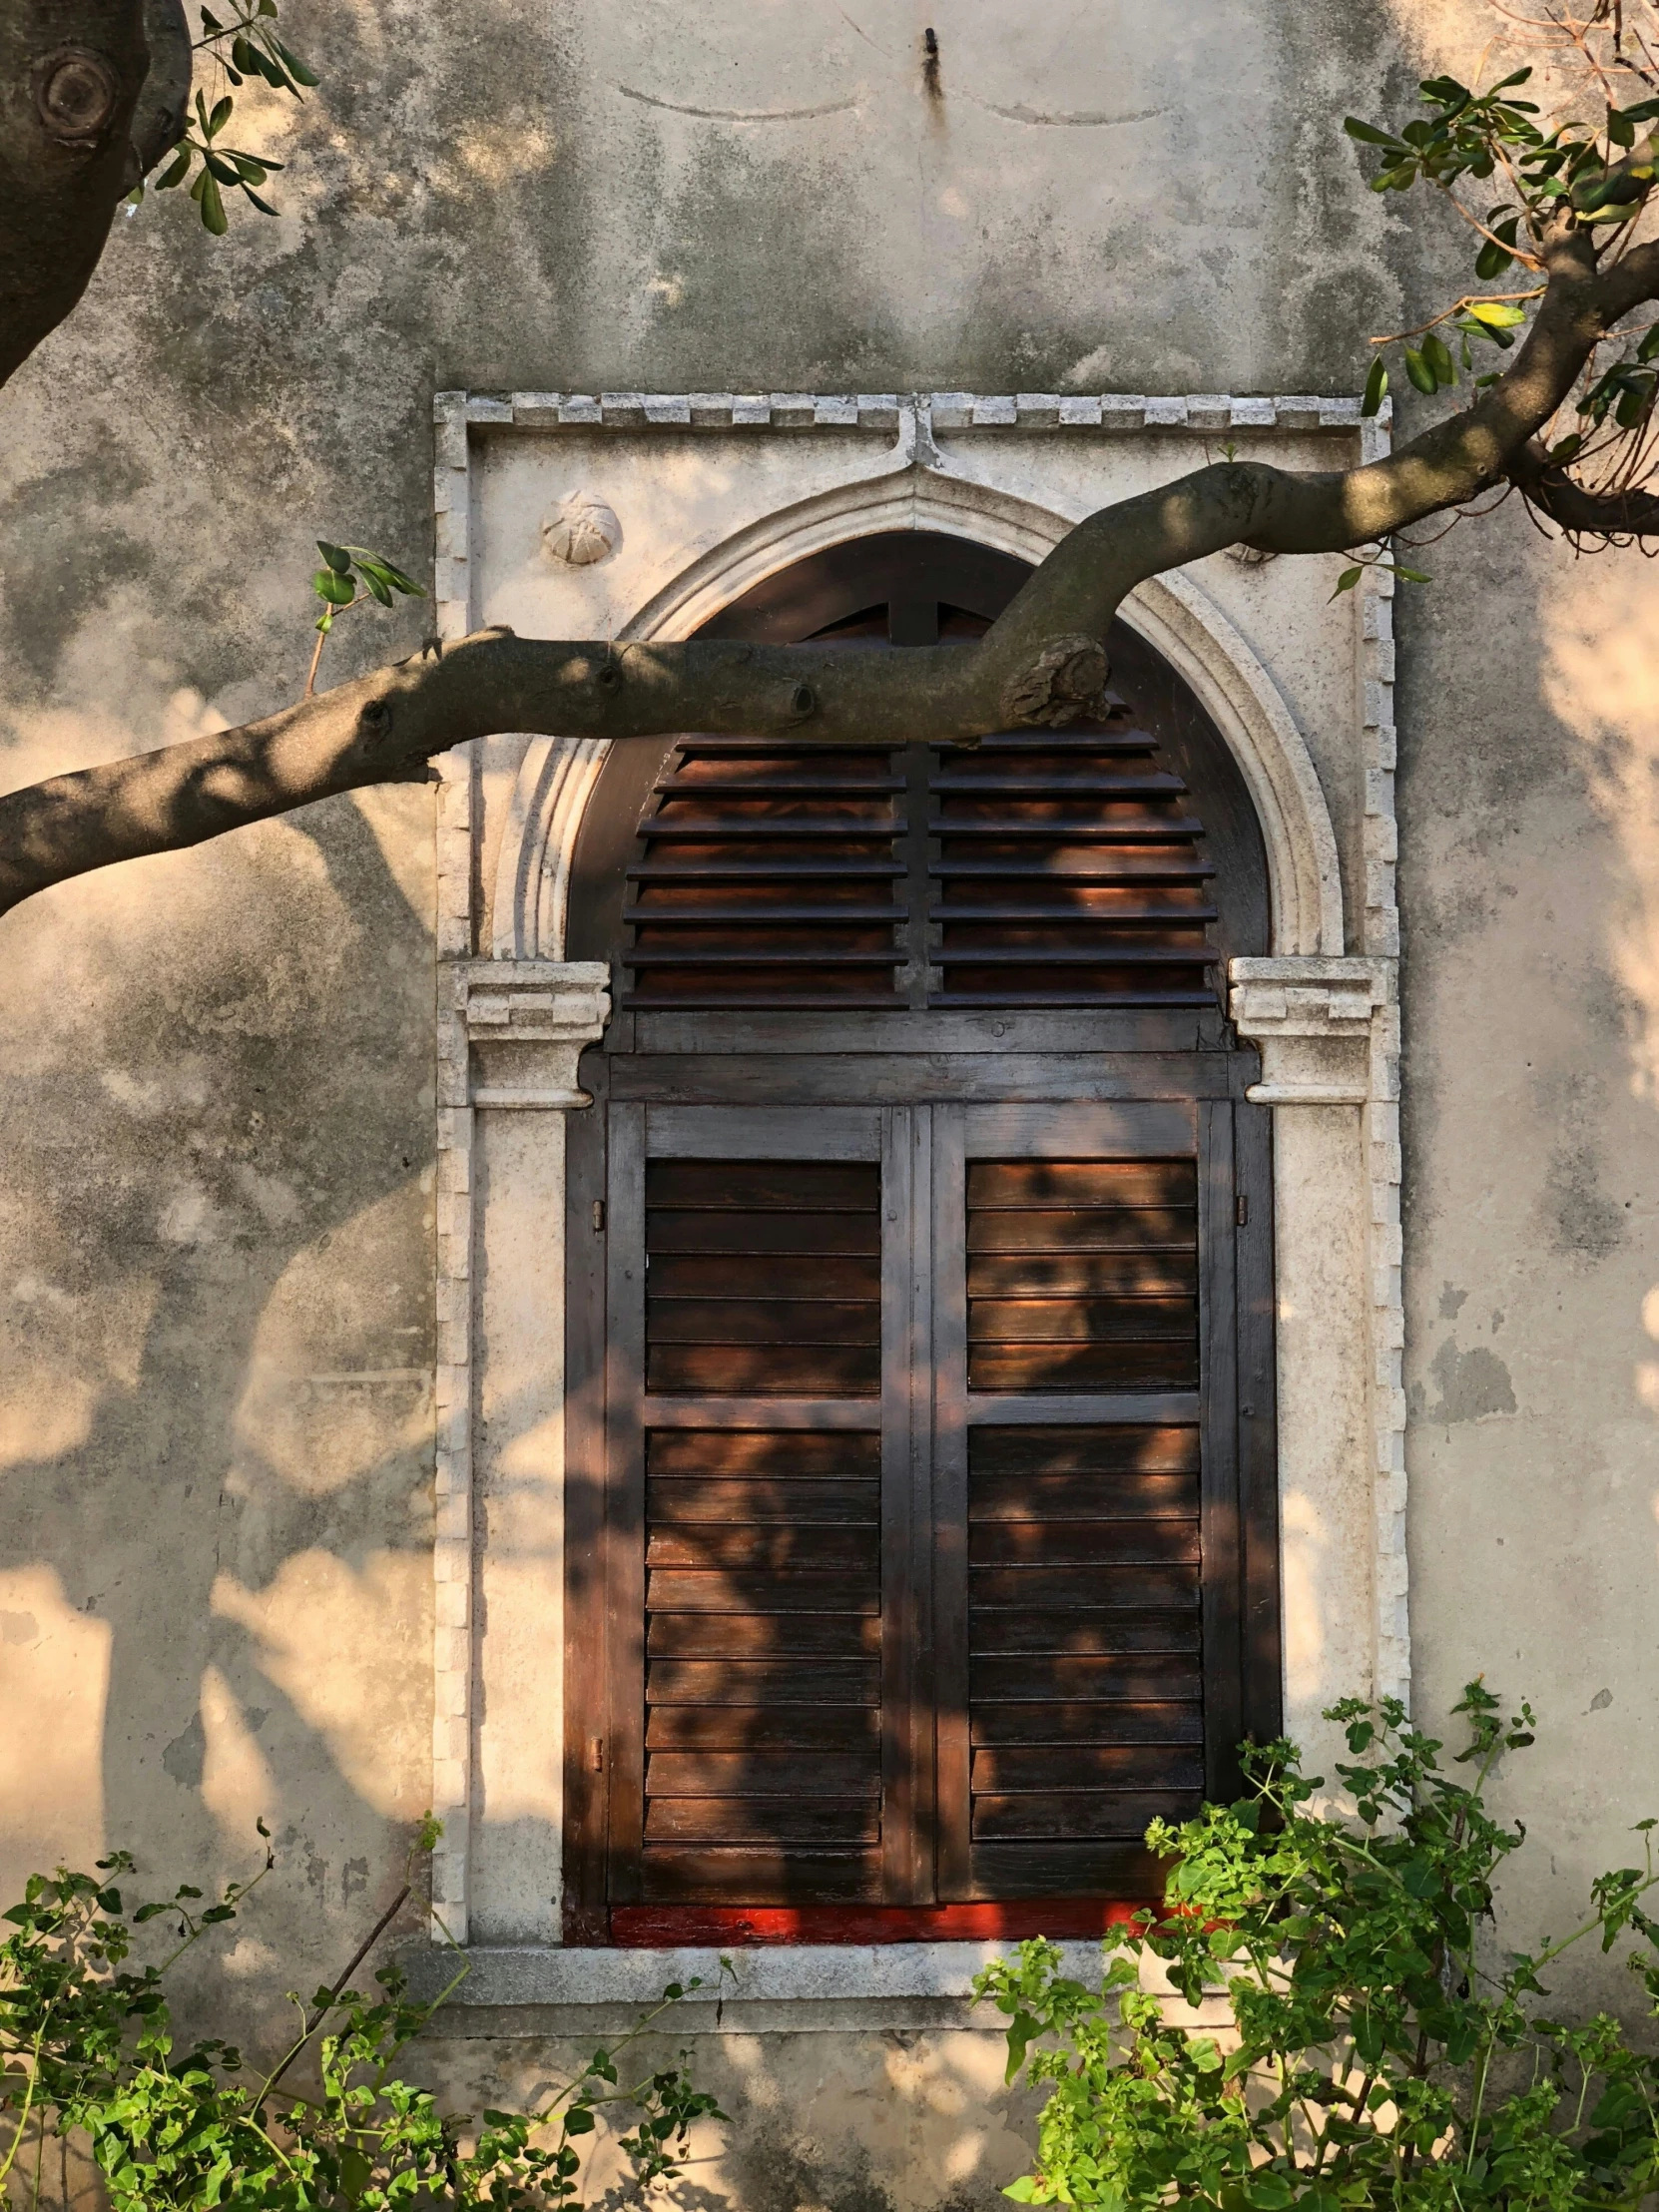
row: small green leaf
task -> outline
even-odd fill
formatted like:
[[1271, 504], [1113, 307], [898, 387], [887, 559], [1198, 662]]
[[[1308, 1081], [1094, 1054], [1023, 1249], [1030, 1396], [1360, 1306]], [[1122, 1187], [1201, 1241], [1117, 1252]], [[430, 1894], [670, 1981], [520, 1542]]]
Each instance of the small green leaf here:
[[1467, 302], [1467, 312], [1489, 328], [1508, 328], [1525, 322], [1525, 311], [1522, 306], [1513, 302], [1483, 299], [1472, 299]]
[[1438, 389], [1438, 380], [1420, 350], [1406, 345], [1404, 352], [1407, 374], [1414, 388], [1425, 395], [1431, 395]]
[[1489, 280], [1501, 275], [1512, 265], [1514, 255], [1493, 241], [1486, 241], [1481, 247], [1475, 262], [1476, 275], [1483, 280]]
[[1448, 388], [1456, 383], [1457, 369], [1449, 349], [1437, 331], [1431, 331], [1423, 339], [1421, 350], [1422, 359], [1431, 371], [1438, 385]]
[[290, 74], [299, 84], [309, 88], [317, 85], [320, 80], [282, 42], [274, 40], [276, 51]]
[[1332, 600], [1341, 595], [1354, 589], [1360, 581], [1363, 571], [1362, 566], [1351, 566], [1342, 573], [1331, 596]]
[[176, 153], [164, 172], [154, 183], [157, 191], [174, 189], [182, 183], [189, 172], [192, 161], [192, 151], [189, 146], [183, 146]]
[[1247, 2183], [1245, 2191], [1249, 2203], [1259, 2212], [1287, 2212], [1295, 2199], [1295, 2193], [1289, 2180], [1271, 2168], [1264, 2167], [1256, 2170]]
[[318, 551], [322, 554], [330, 569], [341, 575], [349, 575], [352, 565], [352, 550], [324, 541], [316, 541]]
[[225, 95], [217, 102], [206, 123], [206, 131], [209, 138], [217, 137], [228, 121], [233, 111], [234, 103], [230, 95]]
[[203, 225], [215, 237], [226, 235], [229, 225], [218, 182], [208, 170], [203, 169], [199, 202]]
[[314, 572], [311, 582], [314, 593], [330, 606], [343, 607], [352, 604], [356, 596], [354, 583], [348, 575], [343, 575], [330, 567]]
[[1343, 127], [1347, 134], [1358, 141], [1389, 148], [1397, 148], [1401, 142], [1393, 135], [1355, 117], [1347, 117]]
[[1426, 573], [1394, 563], [1384, 571], [1398, 580], [1426, 585], [1432, 578]]
[[371, 572], [378, 575], [394, 590], [408, 596], [425, 596], [423, 589], [383, 557], [365, 548], [353, 546], [344, 549], [356, 560], [358, 566], [366, 575]]
[[1388, 381], [1383, 358], [1380, 355], [1374, 359], [1366, 381], [1361, 410], [1363, 416], [1370, 417], [1376, 416], [1387, 391]]

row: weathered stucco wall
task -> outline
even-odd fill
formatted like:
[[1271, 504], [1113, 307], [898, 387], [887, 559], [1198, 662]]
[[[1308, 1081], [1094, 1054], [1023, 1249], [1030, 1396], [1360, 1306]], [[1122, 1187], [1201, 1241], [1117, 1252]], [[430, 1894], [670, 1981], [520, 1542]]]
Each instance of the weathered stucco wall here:
[[[1444, 233], [1419, 246], [1363, 186], [1337, 121], [1400, 96], [1419, 60], [1470, 69], [1490, 30], [1477, 4], [1101, 6], [1045, 18], [988, 0], [724, 0], [701, 6], [294, 0], [292, 38], [326, 78], [304, 110], [260, 106], [243, 137], [284, 160], [277, 223], [240, 217], [221, 244], [165, 200], [122, 222], [83, 310], [0, 397], [0, 778], [15, 783], [273, 708], [299, 689], [310, 642], [304, 584], [318, 533], [379, 546], [420, 574], [430, 546], [431, 393], [440, 388], [1353, 390], [1369, 334], [1413, 317]], [[431, 795], [399, 789], [55, 891], [0, 927], [0, 1889], [48, 1859], [125, 1843], [168, 1880], [247, 1873], [262, 1812], [283, 1853], [237, 1957], [243, 2028], [344, 1952], [399, 1880], [405, 1835], [430, 1794], [433, 863]], [[1658, 1806], [1654, 1423], [1659, 1417], [1659, 957], [1653, 572], [1631, 554], [1577, 565], [1509, 514], [1459, 531], [1400, 620], [1409, 1457], [1417, 1703], [1433, 1719], [1475, 1669], [1535, 1699], [1545, 1735], [1515, 1777], [1535, 1839], [1512, 1890], [1523, 1919], [1560, 1927], [1569, 1883], [1621, 1855], [1628, 1822]], [[723, 2046], [719, 2064], [756, 2119], [712, 2193], [760, 2205], [969, 2202], [1019, 2162], [983, 2097], [995, 2044], [920, 2026]], [[328, 653], [338, 673], [418, 641], [421, 609], [347, 623]], [[449, 2050], [457, 2077], [516, 2079], [533, 2047], [484, 2037]], [[925, 22], [940, 35], [936, 87], [920, 62]]]

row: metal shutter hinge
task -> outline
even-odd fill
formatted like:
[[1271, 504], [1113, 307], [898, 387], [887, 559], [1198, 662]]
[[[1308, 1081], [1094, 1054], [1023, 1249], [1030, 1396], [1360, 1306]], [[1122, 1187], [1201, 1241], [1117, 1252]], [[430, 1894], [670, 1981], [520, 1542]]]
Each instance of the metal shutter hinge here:
[[587, 1764], [589, 1772], [598, 1773], [604, 1772], [605, 1762], [605, 1742], [601, 1736], [593, 1736], [588, 1739], [587, 1752]]
[[592, 1203], [591, 1215], [593, 1232], [597, 1235], [604, 1234], [606, 1223], [606, 1214], [605, 1201], [595, 1199]]
[[1247, 1193], [1239, 1193], [1236, 1198], [1235, 1212], [1236, 1226], [1241, 1227], [1247, 1226], [1249, 1221], [1249, 1198]]

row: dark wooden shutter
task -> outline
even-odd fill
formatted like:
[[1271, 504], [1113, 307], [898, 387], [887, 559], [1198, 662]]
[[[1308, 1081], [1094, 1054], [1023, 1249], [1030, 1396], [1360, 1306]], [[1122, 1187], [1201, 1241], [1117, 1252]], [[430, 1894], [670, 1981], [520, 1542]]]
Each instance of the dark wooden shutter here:
[[1205, 971], [1217, 958], [1206, 928], [1216, 918], [1207, 887], [1214, 870], [1198, 848], [1204, 828], [1187, 806], [1183, 780], [1161, 765], [1155, 739], [1146, 731], [1096, 728], [1068, 732], [1002, 735], [974, 749], [939, 749], [931, 782], [929, 918], [938, 936], [931, 957], [938, 979], [929, 1002], [942, 1006], [1169, 1006], [1215, 1004]]
[[[1159, 1007], [1216, 1005], [1211, 862], [1184, 780], [1164, 763], [1156, 736], [1119, 700], [1111, 723], [991, 736], [976, 747], [836, 748], [802, 740], [685, 738], [668, 758], [639, 820], [640, 850], [629, 867], [626, 1007], [648, 1009], [897, 1010], [902, 1007], [1034, 1006]], [[893, 640], [970, 642], [989, 626], [985, 618], [945, 604], [931, 607], [932, 628], [916, 625], [916, 607], [897, 603], [830, 625], [820, 639], [866, 652]]]
[[641, 855], [629, 867], [632, 981], [622, 1002], [636, 1008], [889, 1009], [902, 1005], [893, 977], [904, 954], [893, 933], [908, 918], [896, 841], [904, 835], [903, 777], [893, 773], [893, 752], [838, 749], [801, 742], [687, 739], [671, 757], [640, 825]]
[[[968, 1445], [968, 1550], [971, 1887], [978, 1893], [1012, 1896], [1035, 1886], [1068, 1894], [1099, 1887], [1108, 1873], [1120, 1888], [1142, 1889], [1156, 1878], [1139, 1843], [1151, 1819], [1191, 1817], [1204, 1784], [1200, 1616], [1200, 1434], [1190, 1426], [971, 1427]], [[1036, 1159], [966, 1162], [968, 1391], [1196, 1390], [1199, 1379], [1197, 1161]]]
[[1207, 1651], [1203, 1573], [1222, 1579], [1237, 1530], [1204, 1501], [1228, 1496], [1234, 1460], [1230, 1370], [1215, 1370], [1220, 1396], [1208, 1403], [1200, 1296], [1204, 1242], [1223, 1225], [1207, 1186], [1216, 1174], [1231, 1189], [1230, 1127], [1181, 1107], [939, 1109], [935, 1115], [937, 1480], [940, 1563], [940, 1894], [964, 1899], [1157, 1895], [1161, 1876], [1140, 1841], [1152, 1817], [1190, 1817], [1205, 1789], [1207, 1679], [1238, 1667], [1226, 1620]]
[[1196, 1387], [1198, 1381], [1198, 1280], [1196, 1163], [1189, 1161], [1036, 1160], [972, 1161], [966, 1170], [968, 1381], [972, 1390]]
[[[1255, 1068], [1218, 1017], [1225, 958], [1268, 947], [1261, 836], [1227, 747], [1151, 649], [1119, 630], [1110, 646], [1123, 708], [1100, 727], [998, 735], [977, 748], [685, 738], [656, 755], [616, 750], [572, 863], [571, 956], [616, 956], [620, 1003], [591, 1082], [604, 1104], [570, 1133], [574, 1297], [570, 1321], [567, 1928], [576, 1939], [660, 1942], [1084, 1933], [1161, 1885], [1141, 1840], [1147, 1821], [1236, 1791], [1236, 1741], [1279, 1721], [1269, 1117], [1240, 1101]], [[1019, 583], [1018, 563], [910, 532], [875, 546], [840, 546], [720, 617], [711, 635], [837, 638], [851, 651], [976, 636]]]
[[[883, 1324], [881, 1165], [875, 1117], [774, 1115], [643, 1116], [635, 1111], [614, 1184], [611, 1267], [614, 1334], [627, 1339], [642, 1320], [643, 1376], [620, 1377], [622, 1438], [638, 1433], [641, 1642], [623, 1612], [613, 1620], [619, 1693], [610, 1897], [652, 1908], [706, 1900], [760, 1906], [877, 1899], [881, 1894], [883, 1612], [881, 1518]], [[812, 1157], [820, 1130], [843, 1157]]]
[[635, 1009], [894, 1010], [915, 1006], [1214, 1006], [1211, 864], [1181, 779], [1163, 767], [1149, 732], [1101, 730], [999, 736], [974, 749], [918, 747], [864, 752], [798, 742], [686, 739], [670, 757], [639, 823], [640, 851], [629, 867], [631, 939], [623, 1004]]

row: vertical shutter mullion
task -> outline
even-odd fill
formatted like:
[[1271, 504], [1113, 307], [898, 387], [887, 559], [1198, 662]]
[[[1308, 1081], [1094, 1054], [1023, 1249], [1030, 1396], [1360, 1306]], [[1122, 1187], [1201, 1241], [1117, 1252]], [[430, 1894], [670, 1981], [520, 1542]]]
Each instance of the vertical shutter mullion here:
[[612, 1903], [635, 1903], [641, 1894], [644, 1814], [645, 1475], [643, 1417], [645, 1367], [645, 1107], [614, 1102], [610, 1109], [607, 1214], [608, 1336], [606, 1370], [609, 1710], [602, 1756], [609, 1779], [608, 1895]]
[[1236, 1234], [1239, 1356], [1239, 1495], [1243, 1564], [1244, 1730], [1261, 1741], [1278, 1736], [1283, 1726], [1282, 1648], [1279, 1583], [1279, 1526], [1273, 1230], [1272, 1112], [1268, 1107], [1240, 1103], [1234, 1109], [1236, 1184], [1247, 1215]]
[[918, 1535], [911, 1510], [911, 1310], [913, 1183], [912, 1108], [887, 1108], [882, 1115], [881, 1221], [881, 1504], [880, 1523], [882, 1775], [881, 1801], [882, 1901], [888, 1904], [912, 1903], [918, 1813], [915, 1788], [916, 1629], [914, 1569]]
[[1236, 1323], [1236, 1212], [1232, 1104], [1223, 1100], [1200, 1103], [1198, 1197], [1201, 1431], [1201, 1600], [1206, 1792], [1212, 1800], [1227, 1801], [1238, 1792], [1237, 1746], [1243, 1732], [1238, 1433], [1238, 1383]]
[[966, 1388], [965, 1135], [963, 1110], [957, 1105], [933, 1108], [931, 1219], [933, 1298], [931, 1366], [933, 1392], [933, 1531], [937, 1842], [937, 1892], [943, 1901], [963, 1901], [972, 1895], [970, 1813], [968, 1515]]

